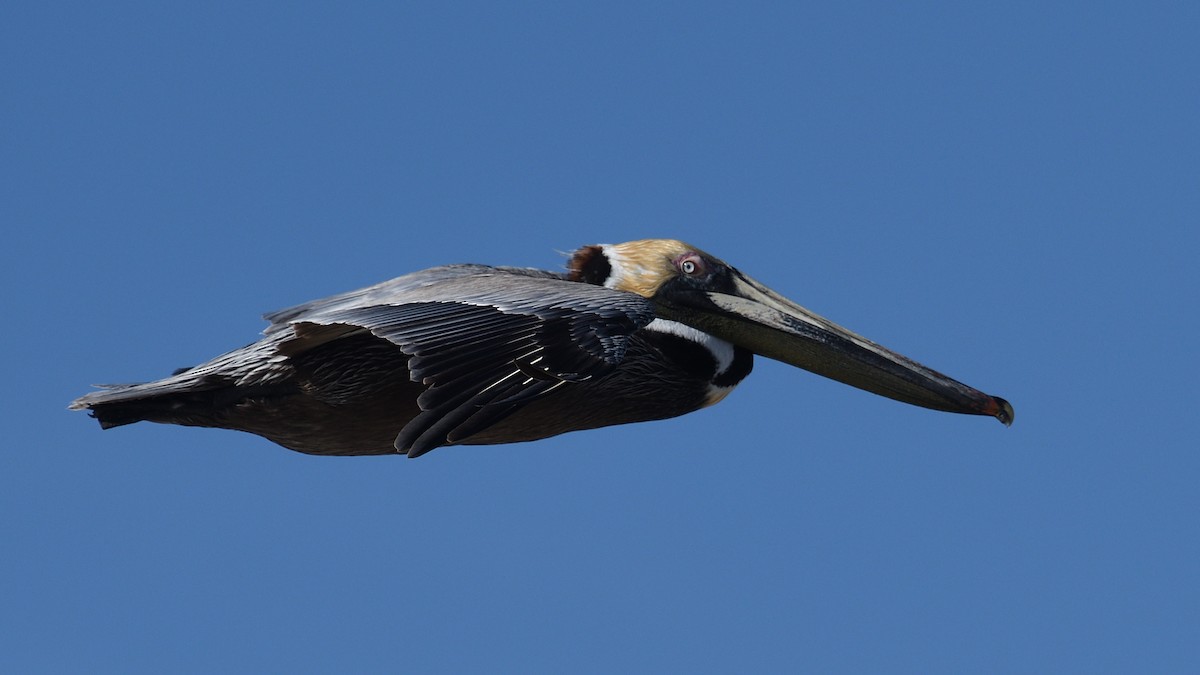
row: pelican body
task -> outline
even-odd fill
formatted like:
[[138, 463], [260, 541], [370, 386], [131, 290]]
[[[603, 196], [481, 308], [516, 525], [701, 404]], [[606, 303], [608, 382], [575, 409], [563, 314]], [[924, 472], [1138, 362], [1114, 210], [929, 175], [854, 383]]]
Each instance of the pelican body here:
[[414, 458], [443, 445], [508, 443], [541, 439], [571, 431], [675, 417], [719, 402], [750, 373], [757, 353], [893, 399], [937, 410], [993, 416], [1010, 425], [1012, 406], [892, 352], [793, 303], [707, 253], [677, 240], [643, 240], [623, 244], [585, 246], [574, 253], [565, 272], [465, 264], [434, 267], [362, 289], [267, 314], [270, 324], [259, 341], [155, 382], [108, 387], [76, 399], [70, 408], [90, 410], [104, 428], [145, 421], [246, 431], [302, 453], [329, 455], [405, 454]]

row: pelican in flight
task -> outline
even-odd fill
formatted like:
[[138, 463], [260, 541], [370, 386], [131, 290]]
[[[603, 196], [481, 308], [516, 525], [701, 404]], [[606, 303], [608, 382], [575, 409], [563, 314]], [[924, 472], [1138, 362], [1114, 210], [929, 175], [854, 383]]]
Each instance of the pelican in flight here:
[[509, 443], [542, 439], [571, 431], [675, 417], [719, 402], [751, 372], [755, 353], [900, 401], [941, 411], [992, 416], [1007, 425], [1013, 421], [1013, 406], [880, 346], [793, 303], [719, 259], [681, 241], [661, 239], [582, 247], [573, 254], [565, 272], [465, 264], [428, 268], [372, 286], [267, 314], [270, 324], [259, 341], [154, 382], [106, 387], [75, 400], [70, 408], [90, 411], [104, 429], [142, 421], [246, 431], [302, 453], [329, 455], [405, 454], [414, 458], [444, 445]]

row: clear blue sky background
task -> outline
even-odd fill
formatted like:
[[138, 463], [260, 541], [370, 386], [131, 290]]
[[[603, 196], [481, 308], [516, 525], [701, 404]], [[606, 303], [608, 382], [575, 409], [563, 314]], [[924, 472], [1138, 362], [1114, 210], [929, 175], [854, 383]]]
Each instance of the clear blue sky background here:
[[[1182, 3], [558, 3], [6, 3], [0, 9], [4, 434], [0, 488], [0, 671], [165, 672], [404, 670], [412, 672], [1195, 672], [1200, 662], [1200, 453], [1197, 442], [1197, 214], [1200, 210], [1200, 4]], [[250, 435], [144, 424], [106, 432], [64, 406], [94, 383], [152, 379], [256, 339], [260, 313], [448, 261], [559, 267], [577, 245], [669, 236], [691, 241], [831, 319], [1015, 404], [1016, 426], [906, 407], [767, 360], [725, 403], [689, 416], [505, 447], [441, 449], [423, 458], [307, 458]]]

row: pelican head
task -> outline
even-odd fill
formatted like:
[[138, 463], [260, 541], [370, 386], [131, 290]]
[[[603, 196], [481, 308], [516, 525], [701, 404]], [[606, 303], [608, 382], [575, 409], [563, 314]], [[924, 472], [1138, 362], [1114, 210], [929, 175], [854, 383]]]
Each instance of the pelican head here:
[[612, 245], [586, 246], [575, 253], [569, 265], [570, 278], [640, 295], [653, 301], [658, 316], [683, 324], [751, 351], [885, 397], [935, 410], [991, 416], [1010, 426], [1015, 415], [1012, 406], [1002, 398], [988, 395], [883, 347], [796, 304], [714, 256], [679, 240], [655, 239]]

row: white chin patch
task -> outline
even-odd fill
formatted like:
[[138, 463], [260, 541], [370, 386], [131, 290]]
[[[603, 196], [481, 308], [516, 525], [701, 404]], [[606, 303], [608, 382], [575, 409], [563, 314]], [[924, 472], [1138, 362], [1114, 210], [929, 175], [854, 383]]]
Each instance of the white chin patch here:
[[656, 318], [646, 325], [645, 329], [676, 335], [702, 345], [712, 354], [717, 363], [716, 375], [720, 375], [726, 372], [732, 364], [734, 359], [734, 348], [732, 344], [679, 322]]

